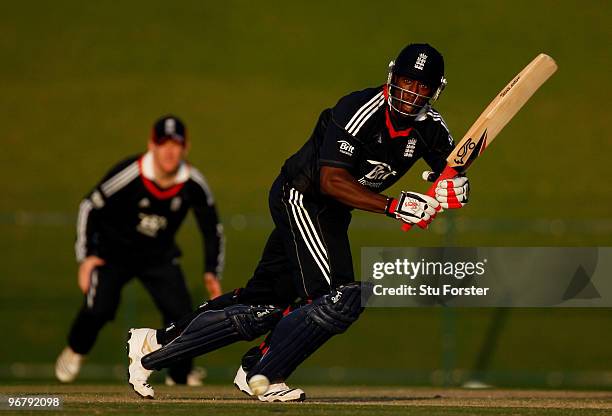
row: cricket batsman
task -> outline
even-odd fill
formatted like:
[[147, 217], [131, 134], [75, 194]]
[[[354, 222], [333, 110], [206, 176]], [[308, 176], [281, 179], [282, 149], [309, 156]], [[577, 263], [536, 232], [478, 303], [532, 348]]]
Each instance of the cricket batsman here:
[[429, 180], [435, 179], [446, 165], [445, 159], [455, 145], [442, 116], [430, 106], [439, 96], [446, 84], [442, 54], [428, 44], [411, 44], [404, 48], [390, 65], [386, 84], [351, 93], [341, 98], [334, 107], [322, 112], [309, 140], [285, 162], [269, 193], [269, 206], [274, 225], [253, 275], [245, 286], [205, 303], [189, 316], [164, 329], [131, 329], [128, 342], [129, 383], [141, 397], [154, 398], [154, 390], [146, 381], [153, 370], [159, 370], [179, 360], [203, 354], [240, 340], [252, 340], [268, 333], [264, 343], [246, 352], [233, 382], [240, 390], [263, 401], [302, 401], [306, 396], [303, 390], [286, 386], [285, 381], [302, 362], [333, 336], [345, 331], [362, 313], [361, 284], [355, 281], [348, 235], [352, 209], [359, 209], [387, 216], [397, 221], [426, 228], [439, 210], [462, 207], [467, 201], [469, 187], [467, 178], [463, 176], [439, 182], [434, 198], [415, 192], [402, 192], [398, 198], [382, 195], [383, 191], [395, 183], [422, 157], [434, 172], [426, 172]]
[[[78, 284], [84, 295], [83, 303], [74, 320], [68, 336], [68, 345], [57, 358], [55, 369], [56, 377], [62, 382], [71, 382], [77, 377], [83, 360], [93, 347], [98, 334], [105, 324], [114, 319], [123, 286], [136, 276], [151, 295], [164, 320], [165, 326], [193, 311], [191, 299], [179, 262], [180, 252], [174, 237], [189, 210], [193, 210], [204, 241], [204, 282], [211, 298], [221, 295], [220, 281], [224, 260], [224, 237], [212, 193], [203, 175], [185, 160], [189, 146], [185, 124], [178, 118], [169, 114], [155, 122], [146, 153], [128, 158], [114, 167], [110, 171], [81, 202], [77, 221], [76, 258], [79, 263]], [[190, 358], [176, 363], [169, 370], [167, 384], [201, 384], [201, 375], [191, 371], [192, 365]]]

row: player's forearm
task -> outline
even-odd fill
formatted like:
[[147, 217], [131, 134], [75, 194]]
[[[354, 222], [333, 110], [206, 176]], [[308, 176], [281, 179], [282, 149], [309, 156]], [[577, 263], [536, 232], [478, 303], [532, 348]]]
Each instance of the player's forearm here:
[[324, 167], [321, 172], [320, 184], [322, 193], [331, 197], [341, 202], [346, 205], [354, 208], [377, 213], [384, 213], [387, 203], [387, 197], [373, 192], [364, 187], [358, 182], [344, 169], [336, 168]]
[[209, 294], [209, 299], [214, 299], [222, 294], [222, 289], [219, 277], [215, 274], [207, 271], [204, 275], [204, 284]]

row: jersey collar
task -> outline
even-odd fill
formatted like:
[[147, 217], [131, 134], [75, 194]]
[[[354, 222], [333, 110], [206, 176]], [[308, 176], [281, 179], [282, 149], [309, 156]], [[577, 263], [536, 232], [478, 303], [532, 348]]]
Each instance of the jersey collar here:
[[[141, 169], [140, 169], [142, 176], [151, 181], [155, 180], [154, 170], [153, 163], [153, 157], [152, 152], [149, 151], [143, 155], [140, 162]], [[180, 166], [176, 175], [174, 182], [176, 184], [184, 183], [188, 180], [190, 176], [189, 167], [188, 163], [183, 161]]]
[[[398, 137], [405, 137], [409, 135], [413, 128], [413, 126], [403, 130], [396, 130], [393, 125], [389, 112], [389, 105], [387, 105], [385, 109], [385, 121], [388, 132], [392, 140]], [[386, 101], [388, 101], [388, 89], [386, 84], [383, 88], [383, 93]]]
[[154, 196], [158, 199], [166, 199], [171, 198], [177, 195], [183, 187], [185, 183], [190, 177], [189, 166], [186, 162], [182, 162], [176, 176], [174, 185], [166, 189], [160, 189], [153, 180], [155, 180], [153, 164], [153, 154], [149, 151], [140, 158], [138, 162], [141, 179], [146, 189]]

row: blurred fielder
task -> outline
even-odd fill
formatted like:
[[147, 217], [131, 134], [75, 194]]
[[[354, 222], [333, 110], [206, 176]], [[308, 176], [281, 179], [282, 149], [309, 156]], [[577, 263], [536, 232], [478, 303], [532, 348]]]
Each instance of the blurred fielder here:
[[403, 192], [398, 199], [379, 194], [400, 179], [422, 157], [435, 173], [426, 172], [426, 177], [433, 181], [446, 165], [446, 158], [455, 145], [441, 115], [429, 105], [438, 98], [445, 85], [443, 58], [437, 50], [426, 44], [413, 44], [406, 47], [391, 64], [386, 84], [352, 93], [340, 99], [334, 107], [323, 111], [310, 138], [302, 148], [285, 162], [269, 193], [269, 206], [275, 227], [269, 237], [260, 261], [246, 286], [208, 302], [176, 324], [159, 330], [145, 328], [129, 330], [129, 382], [138, 395], [151, 398], [155, 395], [147, 380], [152, 371], [172, 365], [175, 361], [206, 353], [239, 340], [251, 340], [270, 332], [264, 342], [246, 353], [234, 381], [240, 390], [263, 401], [300, 401], [305, 399], [304, 390], [288, 387], [284, 382], [300, 364], [334, 335], [345, 331], [362, 313], [361, 286], [355, 282], [347, 230], [351, 219], [351, 210], [355, 208], [389, 216], [404, 223], [426, 227], [441, 208], [460, 208], [467, 202], [468, 182], [466, 176], [440, 182], [434, 198], [414, 192]]
[[[189, 147], [185, 126], [176, 116], [166, 116], [155, 122], [146, 154], [128, 158], [114, 167], [86, 197], [80, 204], [77, 227], [76, 258], [79, 263], [78, 284], [85, 296], [82, 306], [73, 322], [68, 338], [68, 345], [58, 357], [55, 369], [57, 378], [63, 382], [72, 382], [79, 373], [83, 359], [91, 350], [99, 332], [106, 323], [114, 319], [123, 286], [136, 275], [151, 295], [162, 314], [165, 326], [193, 311], [191, 300], [179, 262], [181, 253], [175, 242], [175, 235], [190, 208], [192, 208], [203, 237], [205, 263], [204, 282], [211, 299], [221, 295], [220, 277], [224, 259], [223, 229], [218, 218], [212, 194], [202, 174], [185, 160]], [[192, 359], [185, 359], [174, 364], [169, 371], [168, 384], [199, 384], [198, 373], [191, 372]]]

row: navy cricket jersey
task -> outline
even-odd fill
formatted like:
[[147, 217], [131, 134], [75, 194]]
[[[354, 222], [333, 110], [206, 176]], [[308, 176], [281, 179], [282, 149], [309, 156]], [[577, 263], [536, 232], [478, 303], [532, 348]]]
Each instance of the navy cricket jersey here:
[[282, 169], [282, 173], [295, 188], [306, 194], [316, 198], [326, 198], [320, 193], [319, 184], [320, 170], [322, 166], [328, 166], [344, 168], [360, 183], [373, 192], [380, 193], [394, 184], [422, 157], [435, 173], [441, 173], [446, 164], [446, 158], [455, 146], [453, 139], [441, 115], [434, 108], [429, 108], [426, 114], [418, 120], [413, 120], [402, 130], [396, 129], [392, 121], [387, 99], [386, 85], [375, 88], [370, 88], [352, 93], [341, 98], [333, 108], [324, 110], [321, 114], [311, 137], [297, 153], [287, 159]]
[[77, 226], [77, 237], [75, 248], [77, 261], [82, 261], [86, 256], [96, 255], [106, 260], [117, 260], [131, 264], [152, 263], [170, 261], [181, 254], [174, 237], [190, 208], [193, 211], [204, 240], [205, 271], [221, 275], [224, 261], [224, 241], [223, 228], [219, 221], [213, 196], [203, 175], [187, 162], [183, 162], [177, 173], [174, 185], [166, 189], [160, 189], [154, 181], [152, 153], [127, 158], [113, 167], [80, 204]]

